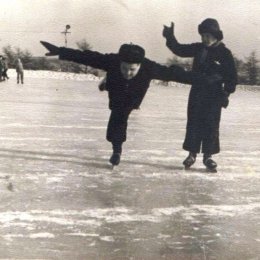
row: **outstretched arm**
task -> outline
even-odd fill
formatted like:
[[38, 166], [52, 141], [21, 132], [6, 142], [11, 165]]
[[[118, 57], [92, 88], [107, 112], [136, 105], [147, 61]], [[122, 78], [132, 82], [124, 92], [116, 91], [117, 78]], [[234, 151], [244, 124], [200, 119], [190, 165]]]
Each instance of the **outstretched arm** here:
[[204, 84], [208, 85], [216, 83], [222, 81], [222, 77], [221, 76], [217, 74], [210, 76], [208, 76], [204, 74], [196, 72], [189, 71], [185, 71], [182, 67], [175, 65], [168, 67], [149, 60], [146, 61], [149, 65], [151, 78], [154, 79], [158, 79], [164, 81], [173, 81], [186, 84]]
[[198, 50], [199, 45], [198, 43], [188, 44], [180, 44], [177, 40], [174, 34], [174, 24], [175, 23], [171, 22], [171, 26], [168, 26], [164, 25], [163, 33], [162, 34], [166, 39], [166, 46], [175, 54], [181, 57], [194, 57], [196, 53]]
[[46, 56], [53, 56], [58, 55], [60, 59], [65, 60], [76, 62], [82, 64], [89, 66], [107, 71], [110, 65], [113, 54], [101, 54], [101, 53], [88, 50], [84, 51], [77, 50], [63, 47], [58, 47], [54, 45], [44, 41], [41, 41], [41, 44], [50, 52], [46, 53]]

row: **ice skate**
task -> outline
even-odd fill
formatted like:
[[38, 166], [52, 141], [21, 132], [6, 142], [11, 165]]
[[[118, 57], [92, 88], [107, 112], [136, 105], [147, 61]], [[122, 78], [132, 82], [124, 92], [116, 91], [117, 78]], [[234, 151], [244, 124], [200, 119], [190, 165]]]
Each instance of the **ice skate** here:
[[217, 172], [217, 164], [210, 156], [209, 158], [205, 158], [203, 159], [203, 163], [206, 167], [208, 171], [213, 172]]
[[195, 162], [196, 160], [196, 156], [192, 154], [188, 154], [190, 155], [183, 161], [183, 165], [184, 165], [186, 170], [190, 168]]
[[113, 153], [109, 161], [112, 165], [112, 167], [119, 165], [120, 161], [121, 155], [120, 153]]

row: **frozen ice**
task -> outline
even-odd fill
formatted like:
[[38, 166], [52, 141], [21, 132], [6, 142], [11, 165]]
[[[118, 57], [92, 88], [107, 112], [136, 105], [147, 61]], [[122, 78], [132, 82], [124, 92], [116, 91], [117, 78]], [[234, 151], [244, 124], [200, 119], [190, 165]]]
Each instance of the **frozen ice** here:
[[1, 82], [0, 93], [1, 110], [0, 115], [0, 193], [1, 199], [0, 222], [0, 232], [2, 239], [0, 246], [1, 258], [12, 259], [194, 259], [257, 259], [260, 254], [259, 242], [260, 218], [260, 147], [260, 87], [239, 86], [236, 93], [231, 95], [229, 109], [223, 110], [220, 131], [221, 153], [214, 157], [218, 163], [218, 173], [206, 173], [200, 154], [194, 167], [188, 172], [183, 169], [182, 162], [187, 154], [182, 148], [186, 122], [186, 110], [189, 90], [189, 86], [174, 83], [162, 87], [159, 82], [153, 82], [139, 111], [133, 111], [129, 119], [128, 139], [123, 147], [122, 162], [113, 172], [108, 162], [111, 152], [111, 144], [105, 140], [106, 128], [109, 115], [107, 93], [100, 93], [97, 86], [100, 79], [93, 76], [66, 73], [35, 71], [25, 71], [25, 85], [16, 84], [14, 70], [8, 70], [10, 78], [7, 82]]

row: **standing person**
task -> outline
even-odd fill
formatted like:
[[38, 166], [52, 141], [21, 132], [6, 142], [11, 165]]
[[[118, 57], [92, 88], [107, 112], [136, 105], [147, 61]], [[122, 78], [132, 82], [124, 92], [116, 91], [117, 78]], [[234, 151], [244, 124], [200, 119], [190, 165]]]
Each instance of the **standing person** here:
[[219, 153], [220, 149], [219, 138], [219, 127], [221, 116], [221, 111], [222, 107], [227, 108], [229, 95], [235, 91], [237, 80], [237, 74], [232, 53], [222, 42], [223, 34], [216, 19], [208, 18], [201, 23], [198, 27], [198, 31], [201, 36], [202, 43], [180, 44], [176, 39], [174, 33], [174, 24], [172, 23], [170, 27], [164, 26], [163, 35], [166, 39], [166, 46], [175, 54], [182, 57], [194, 57], [192, 71], [204, 73], [209, 76], [216, 73], [220, 73], [223, 78], [223, 86], [221, 82], [208, 85], [200, 84], [196, 83], [192, 85], [189, 97], [188, 106], [188, 116], [185, 141], [182, 148], [190, 153], [183, 163], [186, 168], [188, 168], [195, 163], [197, 154], [200, 150], [202, 144], [203, 162], [208, 169], [213, 170], [217, 169], [217, 164], [212, 158], [213, 154]]
[[16, 66], [17, 78], [17, 83], [18, 85], [21, 79], [21, 84], [25, 83], [24, 82], [24, 72], [23, 65], [20, 58], [18, 58], [16, 62]]
[[109, 107], [111, 112], [108, 124], [106, 139], [112, 143], [113, 153], [110, 159], [112, 165], [119, 165], [122, 149], [122, 144], [126, 141], [128, 117], [133, 109], [137, 109], [140, 105], [146, 93], [152, 79], [156, 79], [168, 81], [176, 81], [186, 83], [191, 83], [194, 81], [211, 81], [211, 78], [200, 78], [200, 75], [193, 73], [184, 71], [181, 67], [175, 66], [168, 68], [146, 58], [144, 49], [138, 45], [128, 44], [122, 44], [117, 54], [104, 54], [88, 50], [82, 51], [62, 47], [58, 47], [46, 42], [41, 42], [48, 50], [47, 56], [59, 55], [59, 59], [77, 62], [89, 66], [107, 71], [105, 87], [108, 92], [109, 102]]
[[3, 57], [4, 56], [0, 55], [0, 82], [3, 81], [3, 74], [2, 76], [3, 72]]
[[8, 74], [7, 76], [8, 64], [7, 60], [4, 56], [2, 59], [3, 70], [2, 74], [3, 80], [8, 79], [9, 79]]

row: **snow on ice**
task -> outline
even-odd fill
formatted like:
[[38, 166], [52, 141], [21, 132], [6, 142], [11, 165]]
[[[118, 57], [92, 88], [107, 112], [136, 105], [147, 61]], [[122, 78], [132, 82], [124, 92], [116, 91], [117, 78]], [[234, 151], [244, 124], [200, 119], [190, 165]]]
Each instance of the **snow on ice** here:
[[10, 80], [0, 84], [0, 100], [1, 104], [0, 123], [0, 193], [1, 199], [0, 222], [0, 232], [2, 239], [0, 246], [0, 257], [8, 259], [190, 259], [257, 259], [260, 254], [259, 246], [260, 200], [259, 194], [260, 186], [260, 142], [260, 107], [259, 103], [260, 87], [240, 86], [230, 99], [230, 105], [227, 110], [223, 110], [220, 130], [221, 153], [215, 156], [219, 166], [218, 174], [206, 173], [200, 155], [191, 171], [184, 171], [182, 162], [187, 153], [181, 149], [186, 123], [186, 109], [189, 90], [189, 86], [173, 83], [168, 86], [159, 86], [160, 82], [153, 82], [140, 109], [132, 113], [129, 120], [128, 139], [124, 145], [121, 163], [113, 172], [107, 163], [111, 152], [111, 145], [105, 140], [106, 128], [109, 115], [107, 93], [99, 93], [97, 86], [100, 79], [91, 75], [44, 71], [25, 71], [25, 85], [17, 85], [15, 79], [15, 71], [9, 69]]

